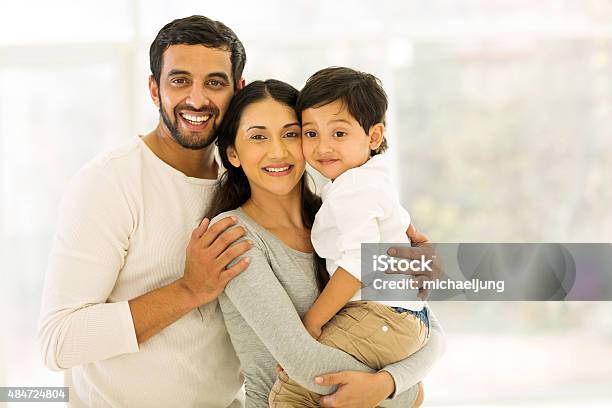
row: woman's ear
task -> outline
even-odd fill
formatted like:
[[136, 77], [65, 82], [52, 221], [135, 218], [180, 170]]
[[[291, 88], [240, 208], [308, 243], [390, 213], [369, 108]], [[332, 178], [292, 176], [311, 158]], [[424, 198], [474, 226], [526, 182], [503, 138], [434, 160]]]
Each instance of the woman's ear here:
[[383, 123], [378, 123], [371, 126], [369, 132], [370, 142], [369, 144], [370, 150], [374, 150], [378, 148], [384, 140], [384, 135], [385, 127]]
[[240, 167], [240, 161], [238, 157], [237, 153], [234, 147], [233, 146], [229, 146], [226, 150], [229, 162], [235, 167], [238, 168]]

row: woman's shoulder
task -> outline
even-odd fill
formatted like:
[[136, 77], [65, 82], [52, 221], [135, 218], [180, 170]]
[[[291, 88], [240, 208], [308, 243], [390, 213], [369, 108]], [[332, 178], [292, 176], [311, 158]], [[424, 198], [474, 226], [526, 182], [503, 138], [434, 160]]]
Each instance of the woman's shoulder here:
[[227, 217], [235, 217], [237, 221], [235, 225], [243, 227], [246, 231], [246, 237], [252, 240], [255, 245], [263, 244], [263, 238], [260, 229], [263, 228], [258, 225], [251, 219], [245, 213], [241, 208], [239, 208], [232, 210], [221, 213], [211, 219], [211, 225]]

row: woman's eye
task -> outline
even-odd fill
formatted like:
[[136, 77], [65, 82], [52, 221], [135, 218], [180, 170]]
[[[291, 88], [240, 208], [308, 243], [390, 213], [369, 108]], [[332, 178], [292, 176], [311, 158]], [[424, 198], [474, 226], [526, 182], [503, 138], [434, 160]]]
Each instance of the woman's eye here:
[[295, 132], [288, 132], [287, 134], [286, 132], [286, 137], [293, 138], [299, 137], [299, 133]]
[[316, 132], [312, 131], [308, 131], [304, 132], [304, 134], [307, 138], [311, 138], [316, 137]]
[[346, 136], [347, 134], [346, 132], [338, 131], [337, 130], [334, 134], [334, 136], [340, 138]]
[[250, 139], [255, 140], [264, 140], [265, 138], [266, 137], [260, 134], [255, 134], [257, 135], [252, 135], [250, 138]]

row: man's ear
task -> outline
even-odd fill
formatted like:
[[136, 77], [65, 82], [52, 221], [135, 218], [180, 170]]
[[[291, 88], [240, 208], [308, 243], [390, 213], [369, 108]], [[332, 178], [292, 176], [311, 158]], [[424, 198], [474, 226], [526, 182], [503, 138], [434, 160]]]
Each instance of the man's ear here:
[[153, 75], [150, 75], [149, 78], [148, 84], [151, 97], [158, 109], [160, 105], [159, 100], [159, 86]]
[[385, 126], [381, 123], [377, 123], [372, 126], [369, 131], [370, 142], [369, 143], [370, 150], [374, 150], [378, 148], [384, 140], [384, 136]]
[[245, 87], [246, 83], [246, 82], [244, 78], [241, 78], [236, 87], [235, 92], [236, 93], [237, 93]]
[[226, 150], [229, 162], [235, 167], [238, 168], [240, 167], [240, 160], [234, 147], [233, 146], [229, 146]]

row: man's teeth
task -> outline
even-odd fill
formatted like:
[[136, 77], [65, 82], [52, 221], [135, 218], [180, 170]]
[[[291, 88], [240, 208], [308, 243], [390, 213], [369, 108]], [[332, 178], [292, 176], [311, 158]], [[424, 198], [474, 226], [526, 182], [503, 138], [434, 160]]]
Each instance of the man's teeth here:
[[291, 167], [289, 166], [285, 166], [287, 167], [279, 168], [264, 168], [266, 171], [271, 172], [281, 172], [286, 171]]
[[198, 116], [182, 113], [181, 116], [188, 121], [194, 124], [201, 124], [206, 121], [210, 118], [210, 115]]

